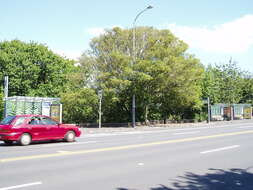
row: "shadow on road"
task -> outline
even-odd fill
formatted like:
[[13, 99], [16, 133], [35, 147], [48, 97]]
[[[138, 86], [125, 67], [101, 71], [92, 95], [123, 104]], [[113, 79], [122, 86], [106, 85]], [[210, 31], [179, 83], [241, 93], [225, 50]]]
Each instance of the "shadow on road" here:
[[[249, 168], [245, 170], [243, 169], [234, 168], [229, 170], [215, 169], [209, 169], [209, 173], [202, 175], [200, 175], [188, 172], [183, 176], [179, 176], [178, 179], [173, 182], [170, 186], [170, 187], [163, 185], [159, 185], [159, 187], [151, 188], [149, 189], [152, 190], [253, 190], [253, 173], [249, 172]], [[138, 190], [136, 189], [118, 188], [117, 190]]]

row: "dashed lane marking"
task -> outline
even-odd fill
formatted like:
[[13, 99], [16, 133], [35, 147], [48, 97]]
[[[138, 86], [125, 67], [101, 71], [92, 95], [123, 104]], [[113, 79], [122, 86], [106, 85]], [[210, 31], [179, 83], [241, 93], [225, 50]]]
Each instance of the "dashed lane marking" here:
[[216, 152], [227, 150], [237, 148], [241, 146], [239, 145], [232, 145], [234, 146], [229, 146], [215, 149], [204, 151], [199, 153], [204, 154]]
[[70, 151], [56, 151], [59, 153], [70, 153]]
[[24, 184], [13, 186], [0, 188], [0, 190], [9, 190], [21, 188], [27, 187], [31, 186], [40, 185], [43, 183], [41, 182], [33, 182], [35, 183], [30, 183]]
[[237, 127], [241, 129], [249, 128], [253, 128], [253, 126], [243, 126], [241, 127]]
[[201, 131], [191, 131], [193, 132], [189, 132], [177, 133], [173, 133], [173, 135], [180, 135], [193, 134], [199, 133]]

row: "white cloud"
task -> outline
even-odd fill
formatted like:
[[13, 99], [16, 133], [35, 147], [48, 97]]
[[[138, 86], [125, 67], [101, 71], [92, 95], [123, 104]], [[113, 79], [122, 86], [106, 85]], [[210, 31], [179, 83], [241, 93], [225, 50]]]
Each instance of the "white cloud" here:
[[67, 50], [67, 51], [56, 49], [58, 50], [54, 50], [52, 51], [59, 55], [66, 58], [76, 60], [77, 62], [78, 58], [82, 55], [82, 52], [80, 51], [76, 51], [78, 50], [74, 51], [74, 50], [72, 51]]
[[211, 27], [197, 27], [185, 26], [174, 24], [166, 24], [166, 28], [170, 29], [175, 35], [187, 43], [191, 48], [195, 48], [204, 50], [207, 52], [231, 53], [239, 53], [246, 52], [249, 48], [253, 46], [253, 15], [246, 15], [233, 21]]
[[115, 27], [118, 27], [123, 28], [122, 26], [118, 25], [112, 25], [114, 26], [104, 27], [95, 27], [86, 29], [86, 33], [88, 33], [90, 35], [94, 36], [98, 36], [106, 33], [106, 29], [111, 29]]
[[97, 36], [101, 35], [105, 33], [105, 28], [99, 27], [95, 27], [97, 28], [90, 28], [86, 30], [88, 34], [89, 34], [93, 36]]

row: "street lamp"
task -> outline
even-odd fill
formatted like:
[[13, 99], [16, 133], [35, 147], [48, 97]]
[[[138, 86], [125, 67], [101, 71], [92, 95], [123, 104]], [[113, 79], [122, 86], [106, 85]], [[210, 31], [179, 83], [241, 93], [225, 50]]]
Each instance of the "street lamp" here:
[[7, 105], [8, 91], [9, 82], [9, 78], [10, 77], [6, 76], [4, 78], [4, 117], [8, 116], [7, 115]]
[[[133, 66], [135, 64], [136, 56], [136, 47], [135, 49], [136, 45], [136, 22], [140, 15], [149, 9], [152, 9], [153, 7], [149, 5], [148, 7], [147, 7], [136, 15], [136, 16], [133, 23], [133, 64], [132, 62]], [[132, 126], [134, 129], [136, 125], [135, 122], [135, 106], [136, 108], [135, 103], [135, 93], [133, 93], [132, 100]]]
[[99, 128], [101, 128], [101, 119], [102, 113], [101, 106], [102, 102], [103, 90], [99, 90], [98, 92], [99, 100]]

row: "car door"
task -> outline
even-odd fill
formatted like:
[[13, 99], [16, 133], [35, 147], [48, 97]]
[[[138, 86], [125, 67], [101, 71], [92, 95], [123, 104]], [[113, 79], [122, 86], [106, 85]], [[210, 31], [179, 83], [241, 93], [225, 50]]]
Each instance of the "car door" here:
[[46, 125], [42, 125], [40, 117], [34, 116], [32, 117], [31, 117], [29, 122], [28, 123], [28, 127], [34, 141], [35, 140], [43, 140], [47, 138], [47, 128], [44, 126]]
[[41, 117], [41, 121], [43, 125], [47, 128], [47, 133], [49, 138], [50, 137], [52, 139], [58, 139], [63, 137], [63, 131], [59, 126], [57, 122], [48, 117]]

